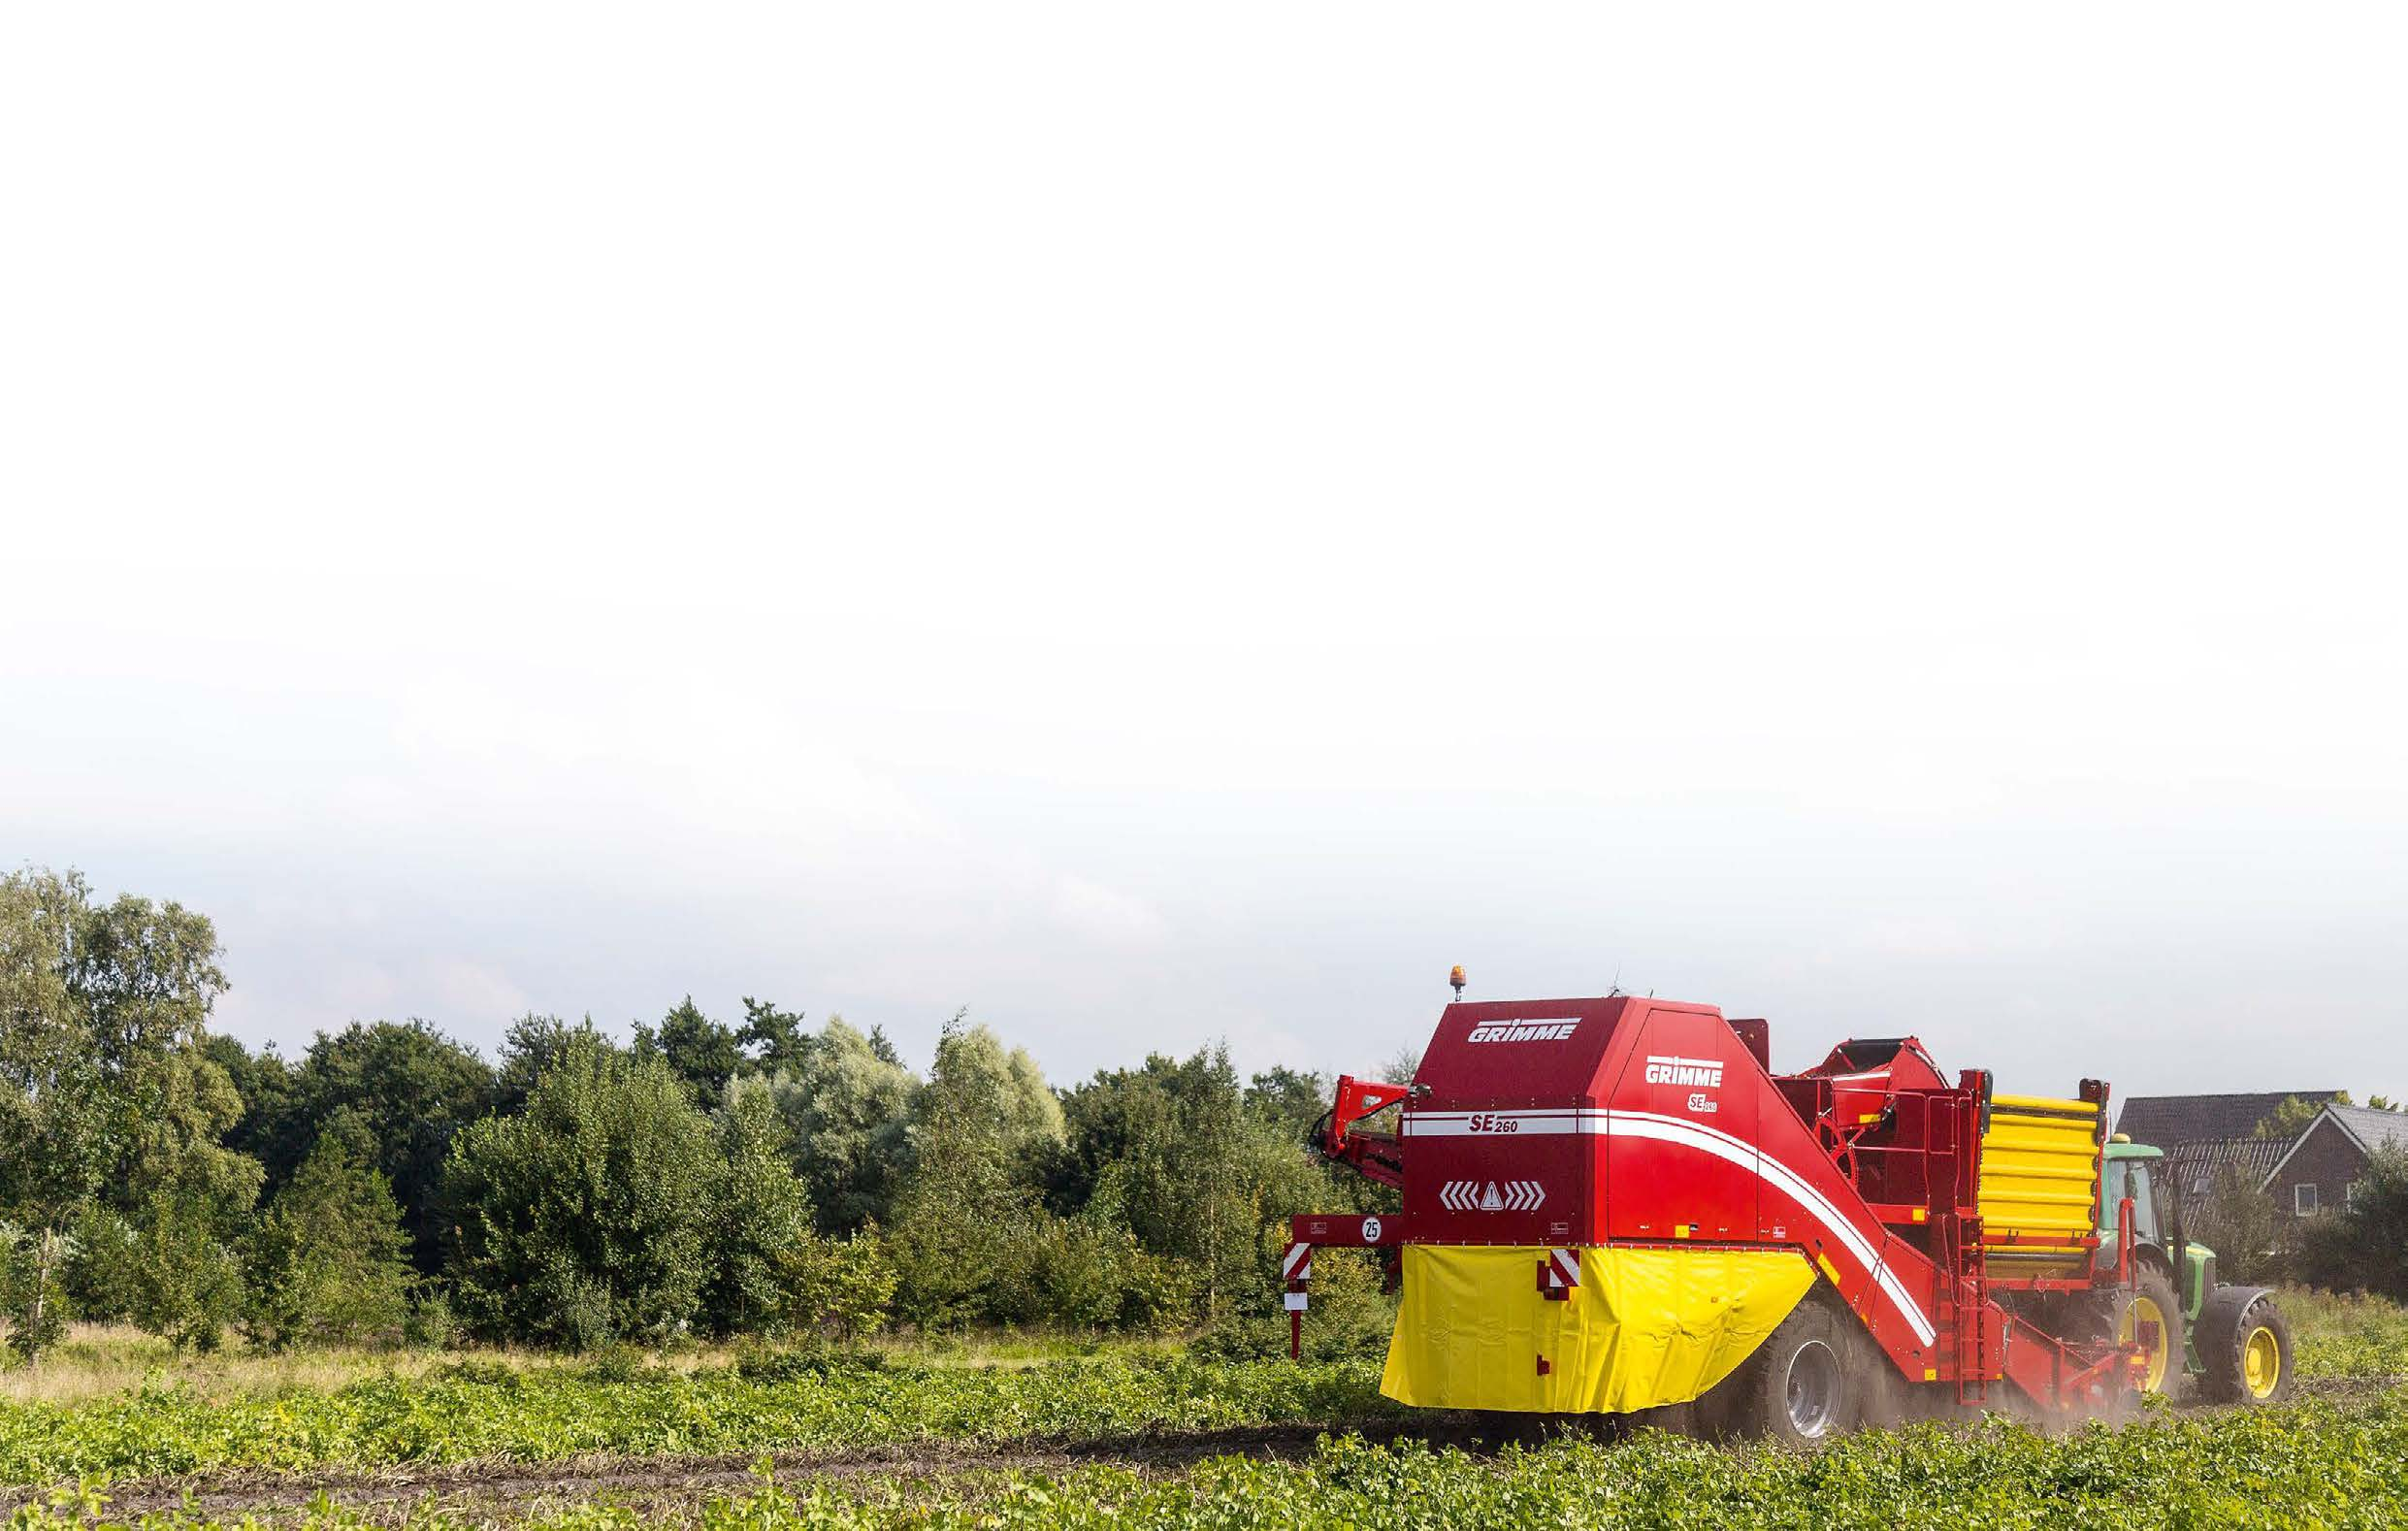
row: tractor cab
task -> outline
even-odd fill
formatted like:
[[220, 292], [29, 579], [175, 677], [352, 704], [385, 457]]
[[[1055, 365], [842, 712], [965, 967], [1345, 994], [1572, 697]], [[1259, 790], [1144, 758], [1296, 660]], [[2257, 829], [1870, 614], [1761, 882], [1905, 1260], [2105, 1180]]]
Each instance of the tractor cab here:
[[[2110, 1141], [2104, 1152], [2107, 1184], [2102, 1206], [2113, 1209], [2119, 1198], [2130, 1197], [2133, 1205], [2132, 1221], [2135, 1254], [2165, 1259], [2164, 1252], [2174, 1218], [2163, 1215], [2169, 1209], [2160, 1207], [2159, 1181], [2164, 1172], [2164, 1151], [2151, 1146]], [[2099, 1257], [2108, 1264], [2114, 1263], [2120, 1229], [2112, 1225], [2101, 1225]]]

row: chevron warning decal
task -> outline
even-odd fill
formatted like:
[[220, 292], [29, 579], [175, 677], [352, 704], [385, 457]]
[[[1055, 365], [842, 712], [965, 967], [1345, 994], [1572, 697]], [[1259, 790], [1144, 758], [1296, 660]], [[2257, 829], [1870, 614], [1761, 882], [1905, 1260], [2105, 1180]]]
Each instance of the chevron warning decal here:
[[1517, 1180], [1505, 1182], [1452, 1181], [1442, 1184], [1439, 1199], [1443, 1206], [1453, 1211], [1511, 1212], [1533, 1212], [1545, 1204], [1546, 1193], [1544, 1186], [1538, 1182]]

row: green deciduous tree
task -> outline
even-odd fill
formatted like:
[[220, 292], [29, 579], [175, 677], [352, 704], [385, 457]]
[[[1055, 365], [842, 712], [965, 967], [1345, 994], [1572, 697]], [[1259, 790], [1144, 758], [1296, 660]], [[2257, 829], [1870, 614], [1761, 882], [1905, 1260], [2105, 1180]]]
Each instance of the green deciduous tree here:
[[[207, 1343], [225, 1289], [217, 1263], [229, 1220], [246, 1210], [260, 1179], [256, 1163], [218, 1141], [242, 1111], [232, 1080], [203, 1053], [206, 1016], [226, 986], [212, 926], [197, 912], [130, 896], [97, 903], [80, 874], [26, 871], [0, 878], [0, 1208], [44, 1250], [64, 1250], [66, 1230], [104, 1206], [129, 1219], [161, 1268], [132, 1273], [138, 1317], [191, 1343]], [[38, 1341], [48, 1322], [19, 1329]]]
[[573, 1036], [602, 1037], [588, 1015], [581, 1024], [571, 1024], [556, 1016], [530, 1013], [509, 1025], [499, 1052], [495, 1080], [495, 1113], [513, 1117], [522, 1112], [540, 1076], [562, 1057]]
[[898, 1284], [898, 1271], [887, 1242], [872, 1228], [841, 1238], [809, 1238], [797, 1241], [777, 1255], [776, 1270], [783, 1329], [849, 1343], [883, 1326]]
[[742, 1077], [732, 1083], [728, 1100], [755, 1092], [766, 1095], [784, 1124], [794, 1164], [803, 1180], [819, 1230], [831, 1236], [851, 1233], [873, 1222], [891, 1222], [894, 1198], [910, 1155], [910, 1119], [919, 1081], [896, 1061], [877, 1052], [877, 1039], [833, 1017], [774, 1073]]
[[1300, 1071], [1281, 1065], [1253, 1075], [1244, 1096], [1247, 1110], [1269, 1126], [1301, 1144], [1332, 1104], [1334, 1081], [1318, 1073]]
[[784, 1012], [770, 1002], [746, 996], [742, 1000], [747, 1019], [737, 1032], [738, 1041], [750, 1051], [744, 1072], [773, 1075], [796, 1065], [811, 1046], [812, 1038], [803, 1029], [804, 1016], [799, 1012]]
[[1296, 1122], [1305, 1108], [1304, 1086], [1281, 1081], [1282, 1096], [1251, 1109], [1224, 1048], [1214, 1048], [1179, 1061], [1156, 1054], [1138, 1069], [1105, 1071], [1064, 1095], [1069, 1131], [1067, 1191], [1086, 1216], [1125, 1225], [1147, 1253], [1180, 1261], [1192, 1273], [1205, 1318], [1217, 1318], [1232, 1305], [1263, 1301], [1285, 1216], [1331, 1201], [1327, 1177], [1307, 1159]]
[[1041, 1212], [1006, 1226], [988, 1249], [992, 1282], [983, 1301], [984, 1317], [1010, 1323], [1152, 1331], [1176, 1327], [1189, 1320], [1196, 1301], [1199, 1272], [1193, 1264], [1147, 1253], [1127, 1229], [1091, 1216], [1066, 1218]]
[[[2257, 1124], [2253, 1133], [2257, 1138], [2289, 1140], [2297, 1138], [2321, 1114], [2324, 1105], [2294, 1095], [2285, 1098], [2274, 1111]], [[2348, 1091], [2335, 1092], [2329, 1103], [2346, 1107], [2354, 1104]]]
[[660, 1055], [676, 1077], [685, 1083], [698, 1101], [715, 1104], [745, 1060], [736, 1031], [705, 1016], [689, 995], [666, 1015], [657, 1030], [638, 1022], [635, 1028], [634, 1049], [638, 1056]]
[[2195, 1204], [2186, 1199], [2186, 1235], [2216, 1251], [2220, 1280], [2228, 1282], [2270, 1281], [2278, 1272], [2283, 1226], [2273, 1198], [2257, 1182], [2256, 1178], [2229, 1164], [2218, 1167], [2206, 1195]]
[[523, 1115], [475, 1123], [455, 1136], [444, 1178], [444, 1197], [454, 1240], [452, 1269], [461, 1317], [481, 1335], [594, 1346], [624, 1340], [659, 1341], [694, 1319], [712, 1263], [708, 1248], [723, 1173], [718, 1135], [663, 1059], [630, 1057], [588, 1027], [569, 1032], [528, 1096]]
[[373, 1141], [357, 1117], [347, 1115], [321, 1137], [265, 1207], [247, 1244], [248, 1291], [243, 1326], [254, 1340], [277, 1350], [295, 1345], [389, 1341], [399, 1336], [407, 1315], [412, 1275], [401, 1212], [386, 1177], [372, 1164]]
[[170, 1338], [179, 1349], [214, 1351], [225, 1327], [238, 1317], [244, 1297], [241, 1263], [235, 1241], [241, 1234], [228, 1204], [203, 1184], [180, 1180], [155, 1189], [135, 1209], [133, 1257], [123, 1288], [129, 1316], [145, 1330]]
[[202, 1044], [203, 1055], [224, 1072], [241, 1101], [241, 1115], [221, 1138], [224, 1146], [259, 1160], [267, 1172], [267, 1188], [273, 1189], [297, 1162], [298, 1155], [287, 1147], [287, 1139], [304, 1114], [294, 1108], [291, 1098], [294, 1070], [272, 1043], [254, 1052], [234, 1036], [213, 1032]]
[[896, 1199], [893, 1236], [902, 1276], [897, 1304], [906, 1316], [923, 1324], [955, 1324], [979, 1317], [995, 1274], [980, 1254], [1003, 1234], [1037, 1215], [1039, 1184], [1062, 1146], [1062, 1110], [1031, 1059], [1021, 1049], [1007, 1049], [988, 1027], [966, 1026], [959, 1014], [943, 1029], [930, 1078], [914, 1098], [911, 1128], [912, 1166]]
[[785, 1132], [767, 1096], [759, 1091], [735, 1093], [718, 1123], [722, 1162], [710, 1249], [713, 1267], [704, 1290], [697, 1326], [717, 1334], [775, 1332], [789, 1324], [793, 1310], [787, 1254], [814, 1239], [807, 1198], [785, 1155]]
[[384, 1177], [402, 1212], [414, 1266], [424, 1275], [440, 1269], [442, 1235], [437, 1198], [451, 1140], [458, 1130], [491, 1111], [497, 1089], [494, 1072], [473, 1049], [454, 1041], [423, 1021], [350, 1024], [339, 1032], [318, 1032], [303, 1061], [291, 1071], [285, 1109], [268, 1164], [271, 1186], [280, 1185], [327, 1132], [340, 1130], [364, 1147], [369, 1165]]
[[135, 1259], [120, 1287], [134, 1322], [185, 1348], [212, 1351], [240, 1307], [244, 1291], [239, 1248], [265, 1176], [259, 1161], [222, 1146], [220, 1139], [242, 1114], [242, 1099], [224, 1069], [192, 1047], [170, 1055], [159, 1067], [131, 1160], [130, 1178], [137, 1194], [127, 1210], [135, 1234]]
[[0, 1322], [6, 1322], [8, 1350], [32, 1361], [63, 1335], [68, 1315], [67, 1273], [79, 1251], [70, 1235], [51, 1227], [24, 1229], [13, 1222], [0, 1222]]

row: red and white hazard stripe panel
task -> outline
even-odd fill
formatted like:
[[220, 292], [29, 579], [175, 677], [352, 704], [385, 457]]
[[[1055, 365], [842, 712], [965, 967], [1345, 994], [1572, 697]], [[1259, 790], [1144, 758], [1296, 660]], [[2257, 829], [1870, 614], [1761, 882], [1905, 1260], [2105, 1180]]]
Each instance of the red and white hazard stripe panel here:
[[1313, 1246], [1308, 1243], [1297, 1242], [1291, 1244], [1286, 1251], [1283, 1260], [1283, 1280], [1293, 1282], [1309, 1280], [1311, 1275]]
[[[1307, 1284], [1312, 1270], [1312, 1244], [1299, 1241], [1290, 1244], [1283, 1257], [1283, 1276], [1287, 1284], [1284, 1306], [1292, 1315], [1300, 1316], [1308, 1307]], [[1291, 1333], [1291, 1355], [1297, 1351], [1301, 1336]]]
[[1552, 1248], [1538, 1265], [1539, 1291], [1550, 1300], [1566, 1300], [1579, 1285], [1579, 1255], [1577, 1250], [1565, 1248]]

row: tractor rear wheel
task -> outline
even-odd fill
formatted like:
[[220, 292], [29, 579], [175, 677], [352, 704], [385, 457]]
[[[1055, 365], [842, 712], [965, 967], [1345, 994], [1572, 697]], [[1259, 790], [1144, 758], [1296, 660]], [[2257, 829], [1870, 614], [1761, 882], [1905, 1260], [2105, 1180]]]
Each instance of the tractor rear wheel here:
[[2262, 1288], [2221, 1287], [2214, 1291], [2201, 1313], [2197, 1344], [2203, 1365], [2205, 1390], [2218, 1400], [2254, 1405], [2280, 1402], [2294, 1389], [2292, 1339], [2288, 1324], [2270, 1293]]
[[2141, 1389], [2145, 1393], [2162, 1393], [2178, 1402], [2187, 1383], [2182, 1309], [2171, 1279], [2153, 1265], [2141, 1264], [2135, 1272], [2133, 1287], [2109, 1293], [2105, 1329], [2118, 1343], [2131, 1344], [2153, 1328], [2157, 1338], [2147, 1351], [2147, 1364]]
[[1791, 1313], [1751, 1357], [1713, 1392], [1721, 1422], [1736, 1432], [1793, 1446], [1810, 1446], [1857, 1427], [1864, 1417], [1868, 1371], [1859, 1323], [1853, 1317], [1810, 1296]]

